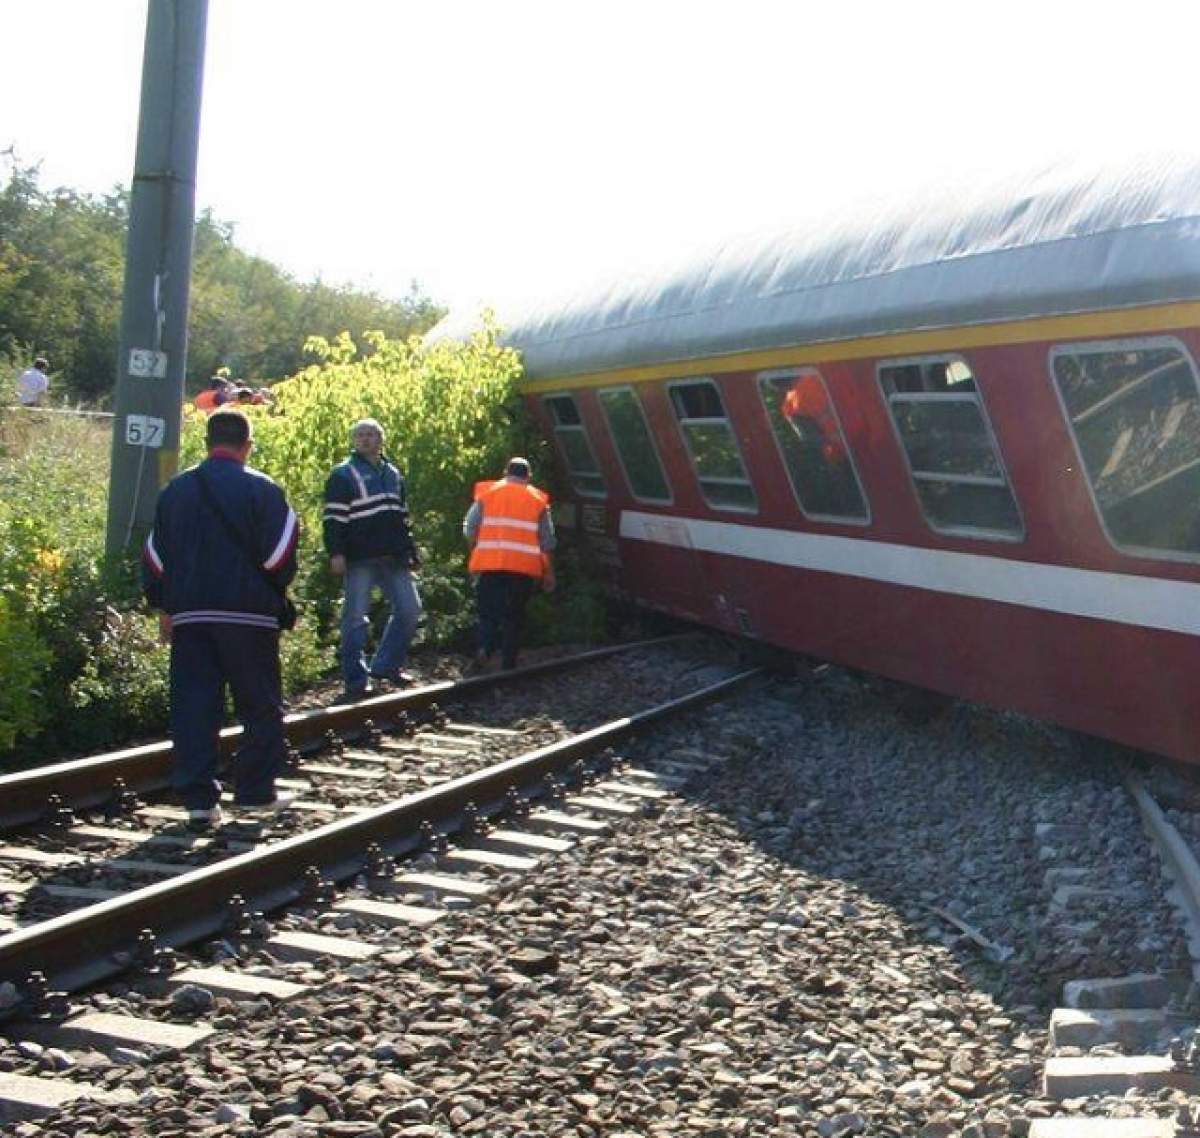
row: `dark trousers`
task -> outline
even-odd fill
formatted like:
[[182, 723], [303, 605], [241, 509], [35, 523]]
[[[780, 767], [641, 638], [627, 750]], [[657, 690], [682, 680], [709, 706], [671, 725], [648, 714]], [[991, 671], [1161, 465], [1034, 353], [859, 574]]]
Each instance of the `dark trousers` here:
[[234, 800], [247, 805], [268, 803], [275, 798], [275, 779], [286, 756], [281, 687], [278, 631], [221, 624], [190, 624], [173, 630], [170, 664], [171, 734], [174, 750], [172, 782], [187, 809], [207, 809], [217, 804], [221, 791], [218, 774], [218, 738], [223, 719], [226, 683], [232, 692], [235, 711], [244, 729], [241, 745], [233, 763]]
[[477, 580], [476, 591], [479, 631], [479, 648], [484, 655], [491, 656], [498, 647], [501, 651], [503, 668], [515, 669], [520, 635], [526, 606], [538, 582], [527, 574], [495, 571], [481, 573]]

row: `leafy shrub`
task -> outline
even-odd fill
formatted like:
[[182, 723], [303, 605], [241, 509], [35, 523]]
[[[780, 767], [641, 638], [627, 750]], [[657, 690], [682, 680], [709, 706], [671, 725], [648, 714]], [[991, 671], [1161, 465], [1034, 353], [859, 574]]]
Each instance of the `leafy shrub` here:
[[65, 734], [64, 741], [68, 746], [87, 747], [95, 740], [125, 740], [134, 734], [165, 730], [168, 715], [167, 648], [158, 642], [158, 619], [138, 612], [120, 610], [106, 604], [87, 640], [88, 650], [68, 693], [74, 721], [82, 726]]
[[[369, 332], [363, 354], [345, 332], [332, 341], [314, 338], [306, 345], [319, 362], [274, 387], [275, 405], [246, 409], [254, 421], [255, 451], [251, 461], [281, 484], [302, 521], [301, 572], [295, 591], [306, 603], [305, 619], [315, 621], [323, 636], [335, 639], [340, 582], [328, 572], [321, 539], [322, 492], [330, 470], [349, 454], [349, 427], [364, 416], [377, 419], [385, 430], [385, 453], [400, 467], [406, 478], [415, 534], [423, 557], [419, 584], [425, 612], [420, 637], [427, 644], [448, 644], [461, 639], [473, 622], [473, 606], [465, 570], [466, 551], [460, 528], [477, 480], [497, 476], [511, 453], [523, 451], [536, 463], [545, 449], [525, 419], [515, 387], [521, 366], [514, 350], [499, 345], [495, 327], [489, 322], [467, 342], [424, 343], [416, 337], [397, 342]], [[203, 457], [203, 414], [194, 414], [186, 424], [182, 461], [192, 463]]]
[[[541, 481], [547, 473], [544, 447], [523, 416], [515, 386], [521, 368], [516, 353], [499, 345], [494, 327], [488, 324], [468, 342], [425, 346], [415, 338], [398, 342], [369, 334], [363, 355], [346, 334], [308, 343], [319, 362], [276, 386], [274, 406], [247, 408], [255, 423], [256, 455], [252, 461], [280, 482], [302, 520], [301, 569], [294, 591], [301, 604], [301, 623], [281, 641], [285, 693], [293, 693], [329, 671], [336, 643], [340, 582], [329, 573], [321, 542], [322, 496], [328, 471], [348, 454], [350, 424], [367, 415], [380, 420], [387, 434], [387, 451], [406, 474], [416, 535], [423, 554], [420, 586], [425, 608], [423, 639], [432, 645], [462, 642], [475, 619], [460, 525], [476, 480], [498, 476], [509, 454], [528, 454]], [[0, 693], [0, 747], [11, 765], [31, 756], [109, 747], [165, 728], [167, 716], [167, 650], [157, 642], [156, 621], [143, 610], [135, 564], [106, 565], [103, 555], [110, 437], [108, 425], [62, 416], [6, 414], [6, 399], [0, 396], [0, 658], [5, 661]], [[560, 591], [531, 604], [529, 642], [596, 639], [602, 632], [603, 606], [582, 565], [567, 553], [558, 562]], [[186, 421], [181, 460], [187, 466], [203, 457], [203, 415], [192, 413]]]
[[307, 613], [302, 613], [296, 627], [281, 636], [281, 666], [284, 693], [293, 693], [304, 688], [329, 671], [334, 662], [332, 649], [318, 624], [306, 618]]
[[607, 606], [601, 587], [581, 560], [576, 547], [560, 548], [555, 557], [557, 587], [553, 593], [535, 595], [528, 608], [524, 639], [530, 644], [565, 643], [575, 644], [602, 641], [605, 637]]
[[0, 750], [12, 747], [20, 735], [31, 735], [45, 722], [50, 711], [45, 696], [44, 683], [51, 661], [51, 652], [39, 638], [31, 622], [23, 617], [9, 598], [0, 593], [0, 658], [5, 661], [4, 683], [0, 683]]

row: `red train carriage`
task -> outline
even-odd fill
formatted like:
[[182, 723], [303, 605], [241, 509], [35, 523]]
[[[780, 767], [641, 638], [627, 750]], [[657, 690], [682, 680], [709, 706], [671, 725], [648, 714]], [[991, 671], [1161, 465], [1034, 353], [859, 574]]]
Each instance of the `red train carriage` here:
[[838, 220], [818, 232], [780, 234], [730, 245], [658, 279], [619, 283], [584, 300], [501, 317], [525, 357], [529, 403], [554, 440], [575, 497], [573, 514], [623, 589], [646, 604], [717, 627], [950, 694], [1006, 707], [1180, 759], [1200, 761], [1200, 498], [1200, 164], [1181, 162], [1114, 172], [1056, 173], [968, 201], [922, 204], [889, 217]]

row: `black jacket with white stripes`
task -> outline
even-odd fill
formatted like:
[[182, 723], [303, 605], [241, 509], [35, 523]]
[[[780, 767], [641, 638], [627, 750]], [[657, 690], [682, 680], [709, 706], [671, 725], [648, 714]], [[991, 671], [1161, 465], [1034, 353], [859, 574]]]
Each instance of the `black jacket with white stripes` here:
[[405, 565], [416, 566], [418, 559], [410, 524], [405, 482], [395, 465], [383, 457], [377, 467], [357, 454], [352, 454], [346, 461], [333, 469], [327, 481], [324, 494], [323, 532], [325, 548], [330, 556], [342, 555], [351, 563], [384, 556], [395, 556]]
[[[264, 474], [244, 465], [229, 452], [217, 447], [205, 461], [173, 478], [159, 496], [153, 528], [144, 545], [142, 563], [143, 590], [151, 605], [171, 615], [175, 626], [218, 623], [277, 629], [282, 604], [280, 592], [295, 575], [298, 521], [278, 485]], [[201, 472], [227, 520], [241, 537], [236, 539], [215, 512], [198, 481]], [[264, 578], [265, 571], [277, 587]], [[250, 563], [252, 550], [257, 564]]]

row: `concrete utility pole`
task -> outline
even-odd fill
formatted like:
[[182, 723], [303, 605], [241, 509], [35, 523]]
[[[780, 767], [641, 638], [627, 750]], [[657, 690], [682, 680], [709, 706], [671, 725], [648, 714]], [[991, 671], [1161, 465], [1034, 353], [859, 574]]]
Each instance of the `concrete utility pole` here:
[[106, 550], [115, 557], [139, 545], [151, 527], [158, 490], [177, 468], [186, 357], [186, 337], [194, 222], [194, 207], [207, 0], [149, 0], [137, 145], [132, 189], [117, 373]]

